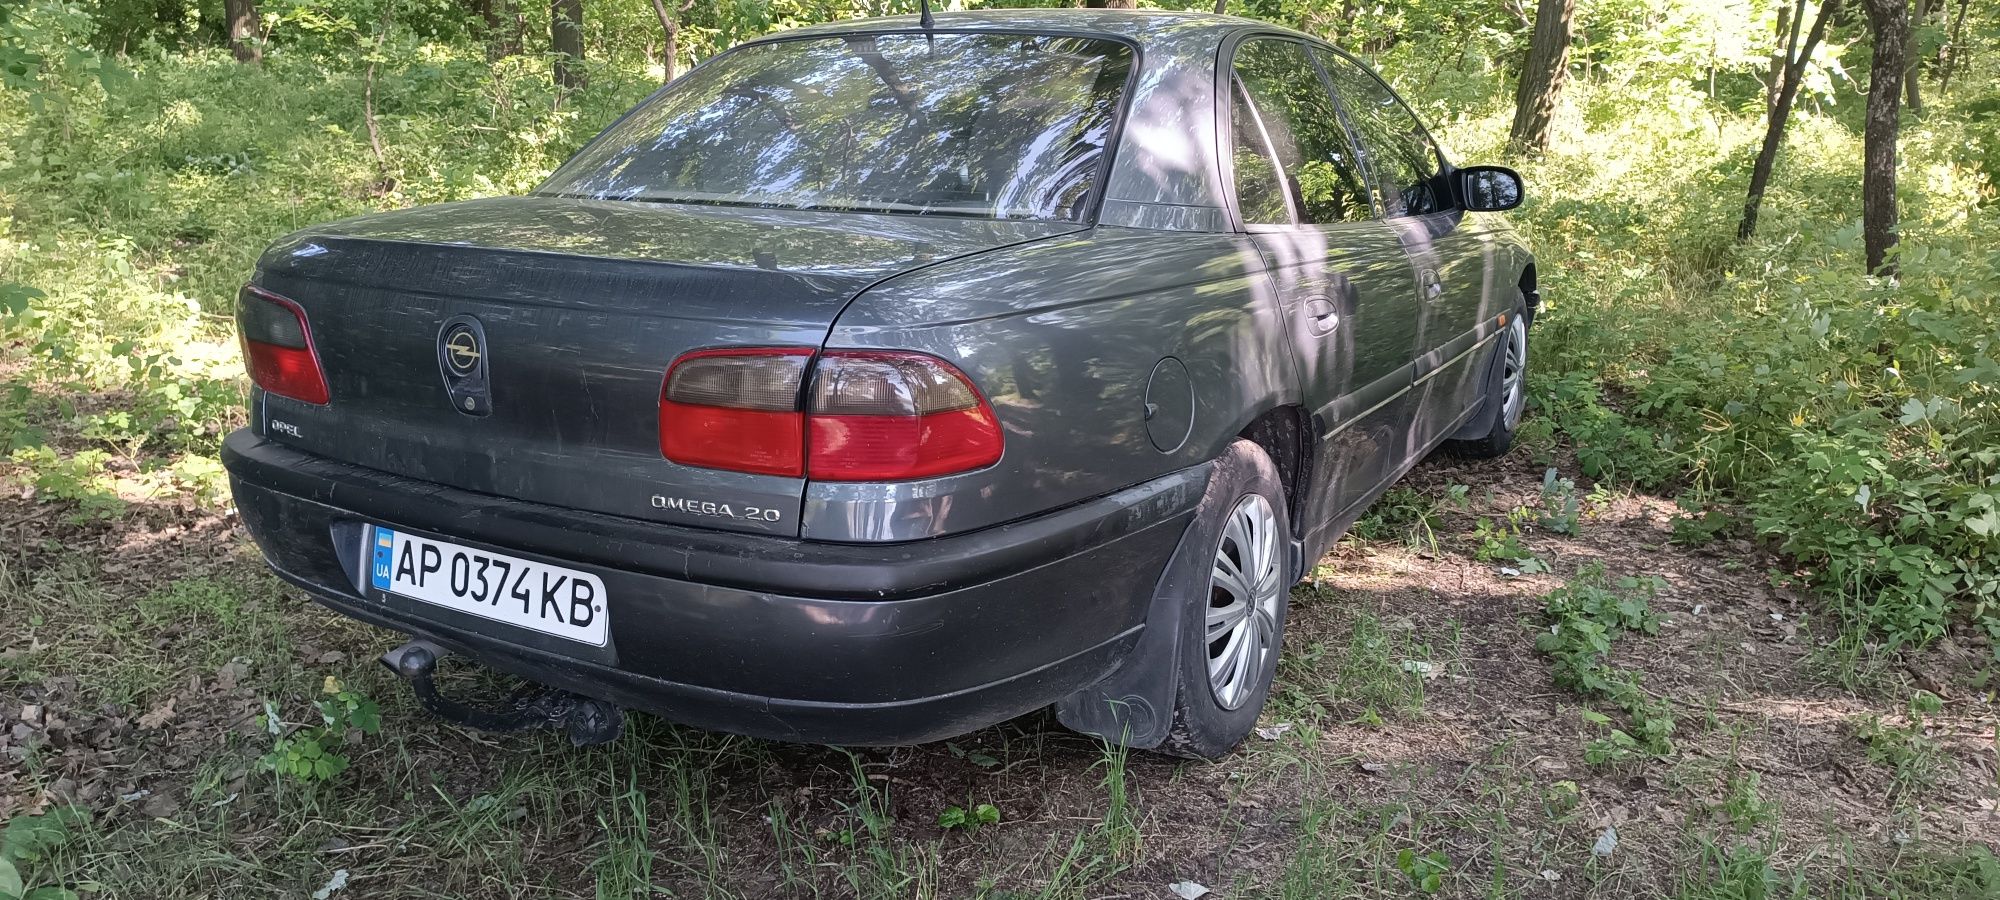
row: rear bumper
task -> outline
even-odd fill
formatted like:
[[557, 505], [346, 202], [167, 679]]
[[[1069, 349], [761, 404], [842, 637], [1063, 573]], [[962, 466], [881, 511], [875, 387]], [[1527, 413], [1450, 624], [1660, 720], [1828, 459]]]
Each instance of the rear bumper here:
[[[953, 736], [1045, 706], [1106, 676], [1137, 643], [1156, 581], [1200, 499], [1209, 474], [1205, 464], [1039, 517], [966, 534], [900, 544], [832, 544], [668, 526], [461, 491], [327, 459], [238, 431], [226, 440], [222, 455], [244, 523], [275, 572], [336, 611], [372, 624], [430, 639], [498, 669], [700, 727], [771, 738], [835, 744], [913, 744]], [[369, 522], [588, 571], [605, 582], [611, 638], [600, 649], [367, 589], [361, 543]]]

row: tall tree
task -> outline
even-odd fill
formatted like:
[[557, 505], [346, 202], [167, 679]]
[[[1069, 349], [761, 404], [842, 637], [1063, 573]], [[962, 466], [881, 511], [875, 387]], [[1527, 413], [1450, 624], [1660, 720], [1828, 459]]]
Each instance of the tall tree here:
[[[1793, 33], [1792, 7], [1780, 5], [1777, 10], [1773, 48], [1769, 60], [1766, 83], [1766, 105], [1767, 117], [1776, 106], [1796, 42], [1796, 37]], [[1799, 6], [1803, 9], [1803, 0], [1799, 0]]]
[[1789, 26], [1782, 45], [1782, 67], [1775, 93], [1769, 103], [1766, 134], [1752, 171], [1743, 215], [1738, 232], [1738, 240], [1747, 240], [1754, 235], [1762, 201], [1770, 180], [1789, 117], [1802, 83], [1805, 71], [1816, 48], [1823, 39], [1830, 20], [1839, 8], [1841, 0], [1823, 0], [1802, 43], [1800, 38], [1806, 0], [1796, 0], [1796, 5], [1789, 15]]
[[1516, 94], [1516, 111], [1510, 130], [1510, 142], [1517, 151], [1540, 153], [1548, 148], [1550, 130], [1559, 94], [1566, 79], [1573, 29], [1575, 0], [1539, 0], [1528, 54], [1522, 68]]
[[661, 24], [664, 36], [662, 53], [664, 81], [673, 81], [677, 72], [678, 41], [681, 19], [692, 7], [696, 0], [680, 0], [677, 7], [670, 11], [669, 4], [673, 0], [652, 0], [652, 4]]
[[255, 0], [224, 0], [228, 44], [236, 61], [247, 63], [261, 63], [259, 15]]
[[1940, 50], [1939, 93], [1942, 97], [1947, 91], [1953, 74], [1963, 50], [1962, 38], [1963, 28], [1968, 6], [1968, 0], [1959, 0], [1956, 13], [1945, 42]]
[[1912, 114], [1921, 114], [1923, 110], [1919, 78], [1922, 60], [1917, 43], [1918, 32], [1916, 26], [1926, 21], [1934, 7], [1933, 0], [1914, 0], [1910, 15], [1910, 27], [1906, 28], [1904, 58], [1907, 67], [1903, 77], [1906, 93], [1906, 104]]
[[1908, 31], [1910, 27], [1908, 0], [1866, 0], [1866, 12], [1874, 39], [1864, 126], [1863, 231], [1868, 271], [1893, 277], [1897, 269], [1888, 256], [1897, 244], [1898, 210], [1896, 193], [1898, 145]]
[[553, 73], [556, 83], [565, 90], [584, 86], [585, 78], [581, 66], [584, 55], [582, 36], [583, 9], [581, 0], [551, 0], [551, 48], [554, 54]]
[[520, 35], [512, 0], [471, 0], [472, 7], [482, 20], [487, 59], [493, 61], [520, 53]]

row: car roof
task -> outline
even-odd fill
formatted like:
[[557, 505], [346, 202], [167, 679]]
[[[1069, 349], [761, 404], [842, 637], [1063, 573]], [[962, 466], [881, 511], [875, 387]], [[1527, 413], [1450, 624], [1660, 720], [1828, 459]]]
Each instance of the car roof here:
[[[1212, 31], [1218, 39], [1228, 32], [1250, 27], [1289, 31], [1257, 20], [1213, 13], [1158, 10], [1111, 10], [1076, 8], [1043, 8], [966, 11], [940, 11], [933, 14], [937, 30], [1012, 30], [1098, 33], [1127, 38], [1144, 45], [1151, 39], [1170, 32], [1182, 37], [1191, 31]], [[920, 27], [920, 16], [901, 16], [851, 19], [776, 33], [773, 37], [894, 30], [912, 30]]]

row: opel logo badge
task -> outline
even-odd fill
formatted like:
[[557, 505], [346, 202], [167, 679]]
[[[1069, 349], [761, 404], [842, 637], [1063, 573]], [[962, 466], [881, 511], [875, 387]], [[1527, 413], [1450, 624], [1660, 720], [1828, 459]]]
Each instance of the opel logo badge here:
[[478, 337], [469, 325], [459, 324], [450, 329], [443, 338], [443, 347], [446, 363], [453, 373], [461, 376], [468, 375], [477, 370], [482, 354], [482, 350]]
[[491, 391], [488, 371], [490, 362], [486, 354], [486, 337], [481, 323], [474, 317], [461, 315], [448, 320], [442, 325], [437, 340], [437, 356], [449, 403], [460, 412], [474, 416], [485, 416], [491, 412]]

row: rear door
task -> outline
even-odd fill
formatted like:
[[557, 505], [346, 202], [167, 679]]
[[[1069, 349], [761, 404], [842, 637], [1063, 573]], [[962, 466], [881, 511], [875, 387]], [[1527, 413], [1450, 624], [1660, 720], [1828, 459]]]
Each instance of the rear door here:
[[1447, 436], [1462, 415], [1478, 402], [1483, 370], [1476, 363], [1477, 326], [1485, 311], [1487, 261], [1492, 245], [1490, 238], [1458, 209], [1445, 181], [1443, 157], [1421, 123], [1381, 79], [1344, 54], [1316, 46], [1314, 54], [1331, 79], [1343, 112], [1348, 116], [1386, 224], [1395, 231], [1417, 275], [1417, 300], [1412, 309], [1416, 322], [1418, 352], [1410, 407], [1416, 448], [1426, 448]]
[[1319, 436], [1310, 495], [1316, 500], [1305, 521], [1321, 528], [1348, 514], [1392, 473], [1408, 452], [1411, 437], [1406, 402], [1418, 346], [1413, 269], [1398, 232], [1379, 219], [1340, 113], [1304, 43], [1277, 36], [1253, 36], [1238, 44], [1233, 55], [1230, 121], [1233, 189], [1244, 229], [1251, 234], [1269, 266]]

